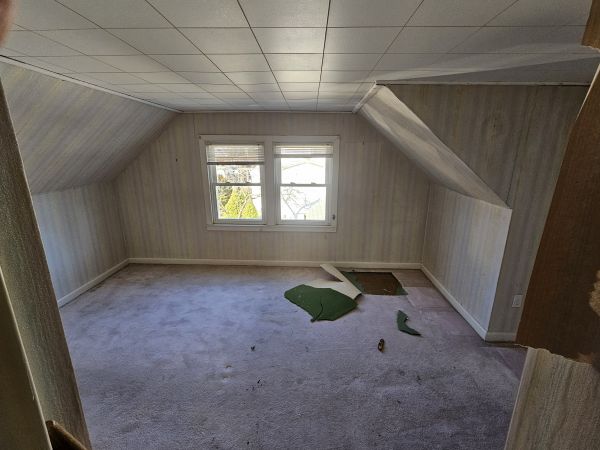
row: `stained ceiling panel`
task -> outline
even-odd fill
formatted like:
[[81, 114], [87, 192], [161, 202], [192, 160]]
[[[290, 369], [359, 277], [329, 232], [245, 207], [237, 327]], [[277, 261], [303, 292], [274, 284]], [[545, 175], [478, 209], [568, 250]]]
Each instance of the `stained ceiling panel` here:
[[[173, 89], [183, 89], [170, 96], [156, 96], [153, 101], [164, 106], [188, 111], [199, 104], [192, 94], [207, 93], [209, 101], [201, 103], [202, 109], [247, 109], [254, 106], [260, 109], [331, 109], [337, 106], [345, 110], [359, 99], [362, 91], [357, 90], [350, 98], [339, 101], [319, 95], [316, 103], [287, 97], [258, 96], [250, 101], [230, 98], [215, 99], [213, 93], [258, 92], [330, 92], [322, 83], [349, 84], [346, 90], [352, 90], [353, 84], [387, 80], [411, 80], [427, 76], [475, 81], [481, 72], [481, 81], [486, 81], [490, 71], [504, 70], [503, 79], [514, 77], [514, 81], [584, 83], [591, 81], [589, 65], [600, 60], [596, 53], [579, 44], [592, 0], [589, 0], [311, 0], [20, 0], [12, 32], [0, 53], [7, 62], [15, 61], [144, 100], [151, 94], [165, 94], [165, 85], [174, 84]], [[534, 65], [566, 62], [570, 67], [546, 71], [525, 69]]]

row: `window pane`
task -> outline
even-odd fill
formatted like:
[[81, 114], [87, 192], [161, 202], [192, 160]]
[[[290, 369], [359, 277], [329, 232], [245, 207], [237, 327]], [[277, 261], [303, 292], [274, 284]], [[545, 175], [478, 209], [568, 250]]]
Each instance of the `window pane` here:
[[218, 214], [219, 219], [262, 220], [262, 211], [261, 186], [237, 186], [215, 186]]
[[326, 184], [326, 158], [280, 158], [281, 170], [281, 184], [309, 184], [313, 183], [318, 184]]
[[326, 220], [326, 199], [327, 187], [299, 187], [281, 186], [280, 196], [281, 212], [281, 220], [317, 220], [322, 221]]
[[216, 175], [216, 182], [221, 183], [256, 183], [260, 184], [260, 165], [215, 165]]

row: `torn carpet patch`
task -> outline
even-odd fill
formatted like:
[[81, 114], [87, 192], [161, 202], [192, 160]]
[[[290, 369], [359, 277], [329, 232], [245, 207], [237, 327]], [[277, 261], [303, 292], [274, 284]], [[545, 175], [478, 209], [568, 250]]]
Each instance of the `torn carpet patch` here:
[[285, 298], [308, 312], [312, 317], [311, 321], [322, 320], [335, 320], [356, 308], [357, 304], [355, 300], [331, 288], [318, 288], [302, 284], [289, 290], [284, 293]]
[[396, 277], [391, 272], [372, 272], [350, 271], [342, 271], [341, 273], [357, 288], [364, 294], [379, 295], [389, 295], [393, 296], [402, 295], [408, 295]]
[[406, 325], [406, 321], [408, 320], [408, 316], [403, 312], [399, 310], [397, 314], [397, 325], [399, 330], [406, 333], [411, 335], [420, 336], [420, 332], [417, 331], [410, 327]]

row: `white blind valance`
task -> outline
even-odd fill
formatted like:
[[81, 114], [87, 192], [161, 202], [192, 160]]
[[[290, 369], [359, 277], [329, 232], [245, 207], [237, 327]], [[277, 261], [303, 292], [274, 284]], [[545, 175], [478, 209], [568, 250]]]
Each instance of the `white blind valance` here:
[[261, 144], [210, 144], [206, 146], [207, 160], [208, 164], [228, 164], [235, 165], [258, 164], [264, 164], [264, 146]]
[[333, 154], [333, 144], [325, 143], [317, 143], [315, 144], [275, 144], [274, 149], [275, 156], [280, 157], [331, 157]]

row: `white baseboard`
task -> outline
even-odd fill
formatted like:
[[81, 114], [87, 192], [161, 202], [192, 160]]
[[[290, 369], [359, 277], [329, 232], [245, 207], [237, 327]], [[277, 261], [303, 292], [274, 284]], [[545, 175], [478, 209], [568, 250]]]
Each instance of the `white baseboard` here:
[[129, 260], [126, 259], [104, 272], [68, 294], [59, 299], [58, 300], [58, 306], [61, 307], [67, 304], [72, 301], [79, 296], [103, 281], [124, 267], [129, 264]]
[[430, 271], [422, 264], [421, 270], [446, 299], [469, 324], [477, 333], [482, 339], [487, 340], [487, 330], [482, 327], [477, 321], [456, 299]]
[[229, 265], [252, 266], [268, 266], [291, 267], [318, 267], [322, 264], [327, 263], [331, 264], [337, 267], [348, 268], [381, 269], [386, 269], [390, 270], [397, 269], [421, 269], [421, 263], [404, 263], [349, 261], [297, 261], [275, 260], [242, 260], [220, 259], [192, 259], [170, 258], [129, 258], [129, 263], [136, 264], [167, 264], [206, 265]]
[[515, 332], [491, 332], [487, 331], [485, 340], [491, 342], [515, 342], [517, 333]]

